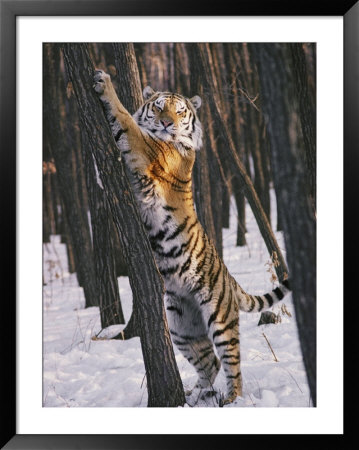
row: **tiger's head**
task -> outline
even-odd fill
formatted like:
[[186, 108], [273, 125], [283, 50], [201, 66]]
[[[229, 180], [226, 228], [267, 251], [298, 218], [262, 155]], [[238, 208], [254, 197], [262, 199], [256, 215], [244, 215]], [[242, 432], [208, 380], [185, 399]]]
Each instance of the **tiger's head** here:
[[147, 86], [143, 91], [143, 95], [145, 102], [139, 110], [134, 115], [135, 119], [140, 126], [156, 136], [160, 140], [173, 143], [176, 148], [180, 151], [185, 151], [191, 149], [198, 150], [202, 145], [202, 129], [201, 124], [197, 116], [196, 110], [201, 106], [201, 100], [199, 96], [195, 96], [190, 99], [176, 93], [164, 92], [155, 92], [151, 87]]

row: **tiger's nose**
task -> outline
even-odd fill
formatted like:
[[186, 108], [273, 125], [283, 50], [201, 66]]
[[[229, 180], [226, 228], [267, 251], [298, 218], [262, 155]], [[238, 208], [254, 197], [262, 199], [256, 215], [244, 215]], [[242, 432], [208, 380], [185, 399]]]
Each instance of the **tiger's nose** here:
[[161, 124], [162, 124], [164, 128], [166, 128], [172, 124], [173, 122], [165, 120], [161, 120]]

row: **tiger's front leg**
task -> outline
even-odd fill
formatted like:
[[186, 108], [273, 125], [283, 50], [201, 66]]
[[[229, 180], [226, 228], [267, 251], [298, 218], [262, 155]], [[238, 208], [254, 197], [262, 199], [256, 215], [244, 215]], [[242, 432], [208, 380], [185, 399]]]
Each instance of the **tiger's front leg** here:
[[124, 131], [129, 127], [138, 127], [129, 113], [124, 107], [118, 98], [110, 77], [111, 76], [101, 70], [95, 70], [94, 81], [94, 90], [98, 93], [101, 100], [109, 117], [107, 118], [110, 120], [114, 117], [119, 121]]
[[94, 84], [93, 86], [103, 104], [107, 119], [111, 127], [114, 138], [121, 150], [123, 150], [119, 144], [120, 139], [126, 132], [129, 146], [137, 151], [141, 151], [141, 147], [137, 144], [143, 141], [141, 130], [136, 122], [131, 115], [122, 104], [117, 95], [111, 80], [110, 76], [101, 70], [96, 70], [94, 76]]

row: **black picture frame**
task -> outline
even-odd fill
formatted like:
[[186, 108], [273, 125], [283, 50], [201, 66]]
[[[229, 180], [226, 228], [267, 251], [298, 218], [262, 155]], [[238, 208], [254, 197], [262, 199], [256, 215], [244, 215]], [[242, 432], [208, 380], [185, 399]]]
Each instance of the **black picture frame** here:
[[[174, 6], [171, 2], [160, 0], [74, 0], [0, 0], [0, 72], [1, 93], [0, 108], [0, 149], [2, 233], [2, 252], [7, 259], [2, 271], [3, 298], [2, 307], [4, 332], [1, 348], [1, 400], [2, 415], [1, 426], [1, 448], [12, 449], [145, 449], [213, 448], [228, 445], [235, 439], [236, 447], [258, 441], [263, 444], [272, 436], [256, 435], [166, 435], [166, 429], [162, 435], [16, 435], [16, 243], [16, 16], [167, 16], [344, 16], [344, 190], [345, 194], [344, 205], [346, 213], [345, 232], [354, 237], [358, 227], [358, 222], [353, 205], [355, 199], [352, 194], [359, 167], [359, 152], [355, 152], [359, 129], [359, 3], [355, 0], [343, 0], [339, 2], [309, 1], [294, 2], [269, 0], [250, 0], [234, 2], [225, 0], [218, 2], [207, 1], [204, 8], [203, 3], [184, 0]], [[295, 436], [281, 435], [281, 439], [275, 442], [276, 447], [286, 446]], [[346, 309], [345, 316], [348, 321], [354, 326], [354, 315]], [[352, 279], [349, 271], [344, 276], [344, 284], [347, 288]], [[344, 249], [348, 260], [354, 249], [352, 244]], [[305, 435], [295, 435], [298, 444], [309, 437]], [[345, 429], [345, 434], [350, 431], [350, 418]], [[331, 436], [332, 443], [339, 436]]]

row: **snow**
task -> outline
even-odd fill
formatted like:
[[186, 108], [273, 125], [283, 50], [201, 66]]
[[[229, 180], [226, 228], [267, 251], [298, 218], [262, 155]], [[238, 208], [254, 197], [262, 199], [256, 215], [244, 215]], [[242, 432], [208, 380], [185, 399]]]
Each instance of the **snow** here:
[[[144, 366], [139, 337], [124, 341], [105, 339], [117, 334], [125, 326], [117, 325], [101, 330], [99, 307], [84, 308], [83, 290], [78, 285], [75, 274], [69, 274], [65, 245], [60, 243], [60, 236], [51, 236], [51, 242], [43, 246], [43, 275], [45, 284], [43, 288], [43, 407], [147, 407], [147, 392]], [[298, 337], [292, 298], [289, 294], [283, 301], [270, 309], [279, 317], [279, 323], [257, 326], [261, 313], [240, 313], [241, 366], [243, 381], [243, 396], [224, 408], [243, 407], [312, 407]], [[273, 289], [268, 263], [270, 259], [250, 208], [246, 205], [247, 223], [247, 247], [236, 247], [236, 208], [232, 198], [231, 207], [230, 228], [223, 231], [224, 260], [231, 273], [245, 290], [253, 294], [261, 294]], [[195, 390], [187, 399], [189, 407], [218, 407], [218, 401], [225, 392], [225, 377], [222, 369], [215, 380], [213, 397]], [[195, 371], [178, 350], [174, 347], [176, 359], [185, 390], [192, 389], [197, 377]], [[128, 277], [118, 277], [122, 307], [127, 322], [131, 314], [132, 297]], [[275, 232], [279, 245], [285, 257], [284, 239], [281, 232]], [[275, 198], [272, 192], [273, 231], [276, 229], [275, 216]], [[280, 308], [283, 302], [287, 310]], [[273, 354], [267, 342], [272, 346]]]

